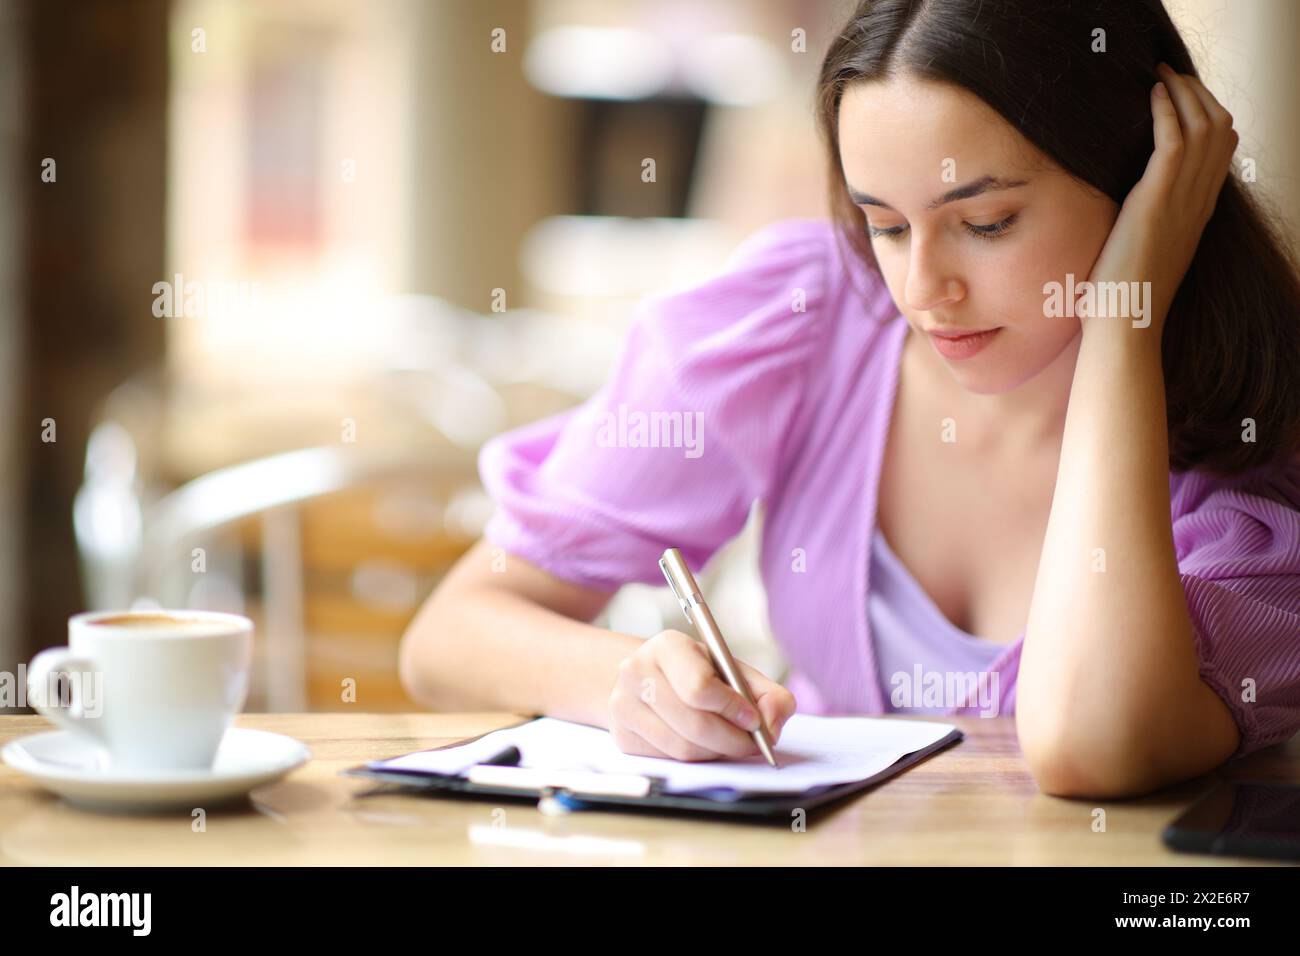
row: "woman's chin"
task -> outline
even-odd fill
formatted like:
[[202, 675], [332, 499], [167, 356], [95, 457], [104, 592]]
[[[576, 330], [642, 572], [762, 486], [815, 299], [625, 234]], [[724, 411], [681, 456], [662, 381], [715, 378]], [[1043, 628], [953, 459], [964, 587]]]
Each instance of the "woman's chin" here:
[[1002, 355], [980, 354], [964, 361], [947, 361], [946, 365], [955, 382], [965, 391], [973, 394], [994, 396], [1009, 393], [1025, 385], [1048, 371], [1054, 361], [1066, 359], [1064, 346], [1054, 353], [1055, 358], [1046, 361], [1040, 352], [1027, 357], [1014, 352]]

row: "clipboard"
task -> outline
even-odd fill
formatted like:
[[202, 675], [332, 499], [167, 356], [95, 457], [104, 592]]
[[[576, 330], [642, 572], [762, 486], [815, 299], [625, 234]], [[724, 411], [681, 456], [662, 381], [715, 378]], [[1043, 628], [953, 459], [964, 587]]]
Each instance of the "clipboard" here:
[[[929, 745], [901, 757], [890, 766], [864, 779], [788, 793], [767, 793], [726, 799], [695, 794], [663, 792], [661, 778], [629, 774], [614, 775], [580, 772], [591, 778], [636, 777], [643, 782], [638, 796], [623, 780], [598, 792], [581, 780], [565, 779], [575, 772], [535, 770], [535, 775], [555, 775], [547, 780], [530, 779], [504, 772], [526, 768], [480, 764], [469, 769], [488, 768], [473, 781], [464, 775], [451, 775], [418, 770], [376, 769], [364, 764], [342, 770], [339, 774], [375, 780], [381, 786], [357, 795], [370, 796], [399, 793], [423, 796], [537, 803], [540, 809], [548, 800], [569, 811], [596, 810], [702, 815], [752, 821], [779, 821], [787, 825], [794, 812], [822, 810], [850, 796], [874, 787], [964, 738], [962, 731], [956, 728]], [[518, 783], [507, 787], [501, 781], [510, 776], [518, 776]], [[478, 738], [470, 738], [446, 746], [459, 747]]]

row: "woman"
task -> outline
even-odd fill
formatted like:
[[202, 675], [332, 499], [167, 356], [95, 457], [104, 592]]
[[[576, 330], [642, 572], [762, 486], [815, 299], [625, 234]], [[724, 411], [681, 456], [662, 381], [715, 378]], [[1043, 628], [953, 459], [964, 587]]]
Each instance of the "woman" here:
[[[577, 410], [494, 439], [481, 455], [482, 478], [500, 506], [486, 532], [421, 610], [402, 643], [402, 679], [412, 695], [438, 709], [489, 708], [556, 716], [608, 728], [623, 751], [688, 760], [753, 754], [754, 716], [712, 670], [698, 642], [673, 630], [644, 641], [587, 625], [621, 583], [658, 581], [657, 555], [675, 545], [696, 568], [741, 527], [755, 498], [766, 505], [761, 561], [773, 630], [791, 667], [787, 688], [747, 668], [763, 720], [777, 733], [792, 713], [1014, 714], [1026, 763], [1046, 793], [1098, 797], [1142, 794], [1291, 736], [1300, 723], [1300, 279], [1275, 234], [1230, 168], [1237, 137], [1159, 2], [862, 2], [827, 51], [819, 83], [819, 118], [831, 168], [833, 221], [782, 221], [744, 242], [718, 277], [694, 289], [645, 301], [609, 386]], [[636, 413], [703, 424], [698, 445], [686, 449], [607, 427]]]

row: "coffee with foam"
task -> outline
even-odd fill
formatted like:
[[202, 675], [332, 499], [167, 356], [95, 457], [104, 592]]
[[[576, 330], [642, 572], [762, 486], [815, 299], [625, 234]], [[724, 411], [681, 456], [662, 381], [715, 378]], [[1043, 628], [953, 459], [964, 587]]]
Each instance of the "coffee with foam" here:
[[144, 612], [94, 618], [87, 621], [88, 626], [95, 628], [107, 628], [155, 632], [171, 632], [179, 636], [210, 634], [221, 630], [220, 624], [210, 620], [153, 612]]

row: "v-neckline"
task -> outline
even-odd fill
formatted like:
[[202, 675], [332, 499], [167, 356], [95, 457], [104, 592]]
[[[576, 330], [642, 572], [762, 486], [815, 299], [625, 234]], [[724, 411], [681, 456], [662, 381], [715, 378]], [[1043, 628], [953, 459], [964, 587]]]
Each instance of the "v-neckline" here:
[[1001, 647], [998, 643], [984, 639], [961, 628], [952, 623], [912, 573], [893, 550], [878, 523], [873, 533], [873, 546], [879, 544], [882, 555], [897, 577], [910, 592], [914, 600], [923, 606], [926, 614], [932, 618], [954, 637], [969, 645], [977, 647]]

